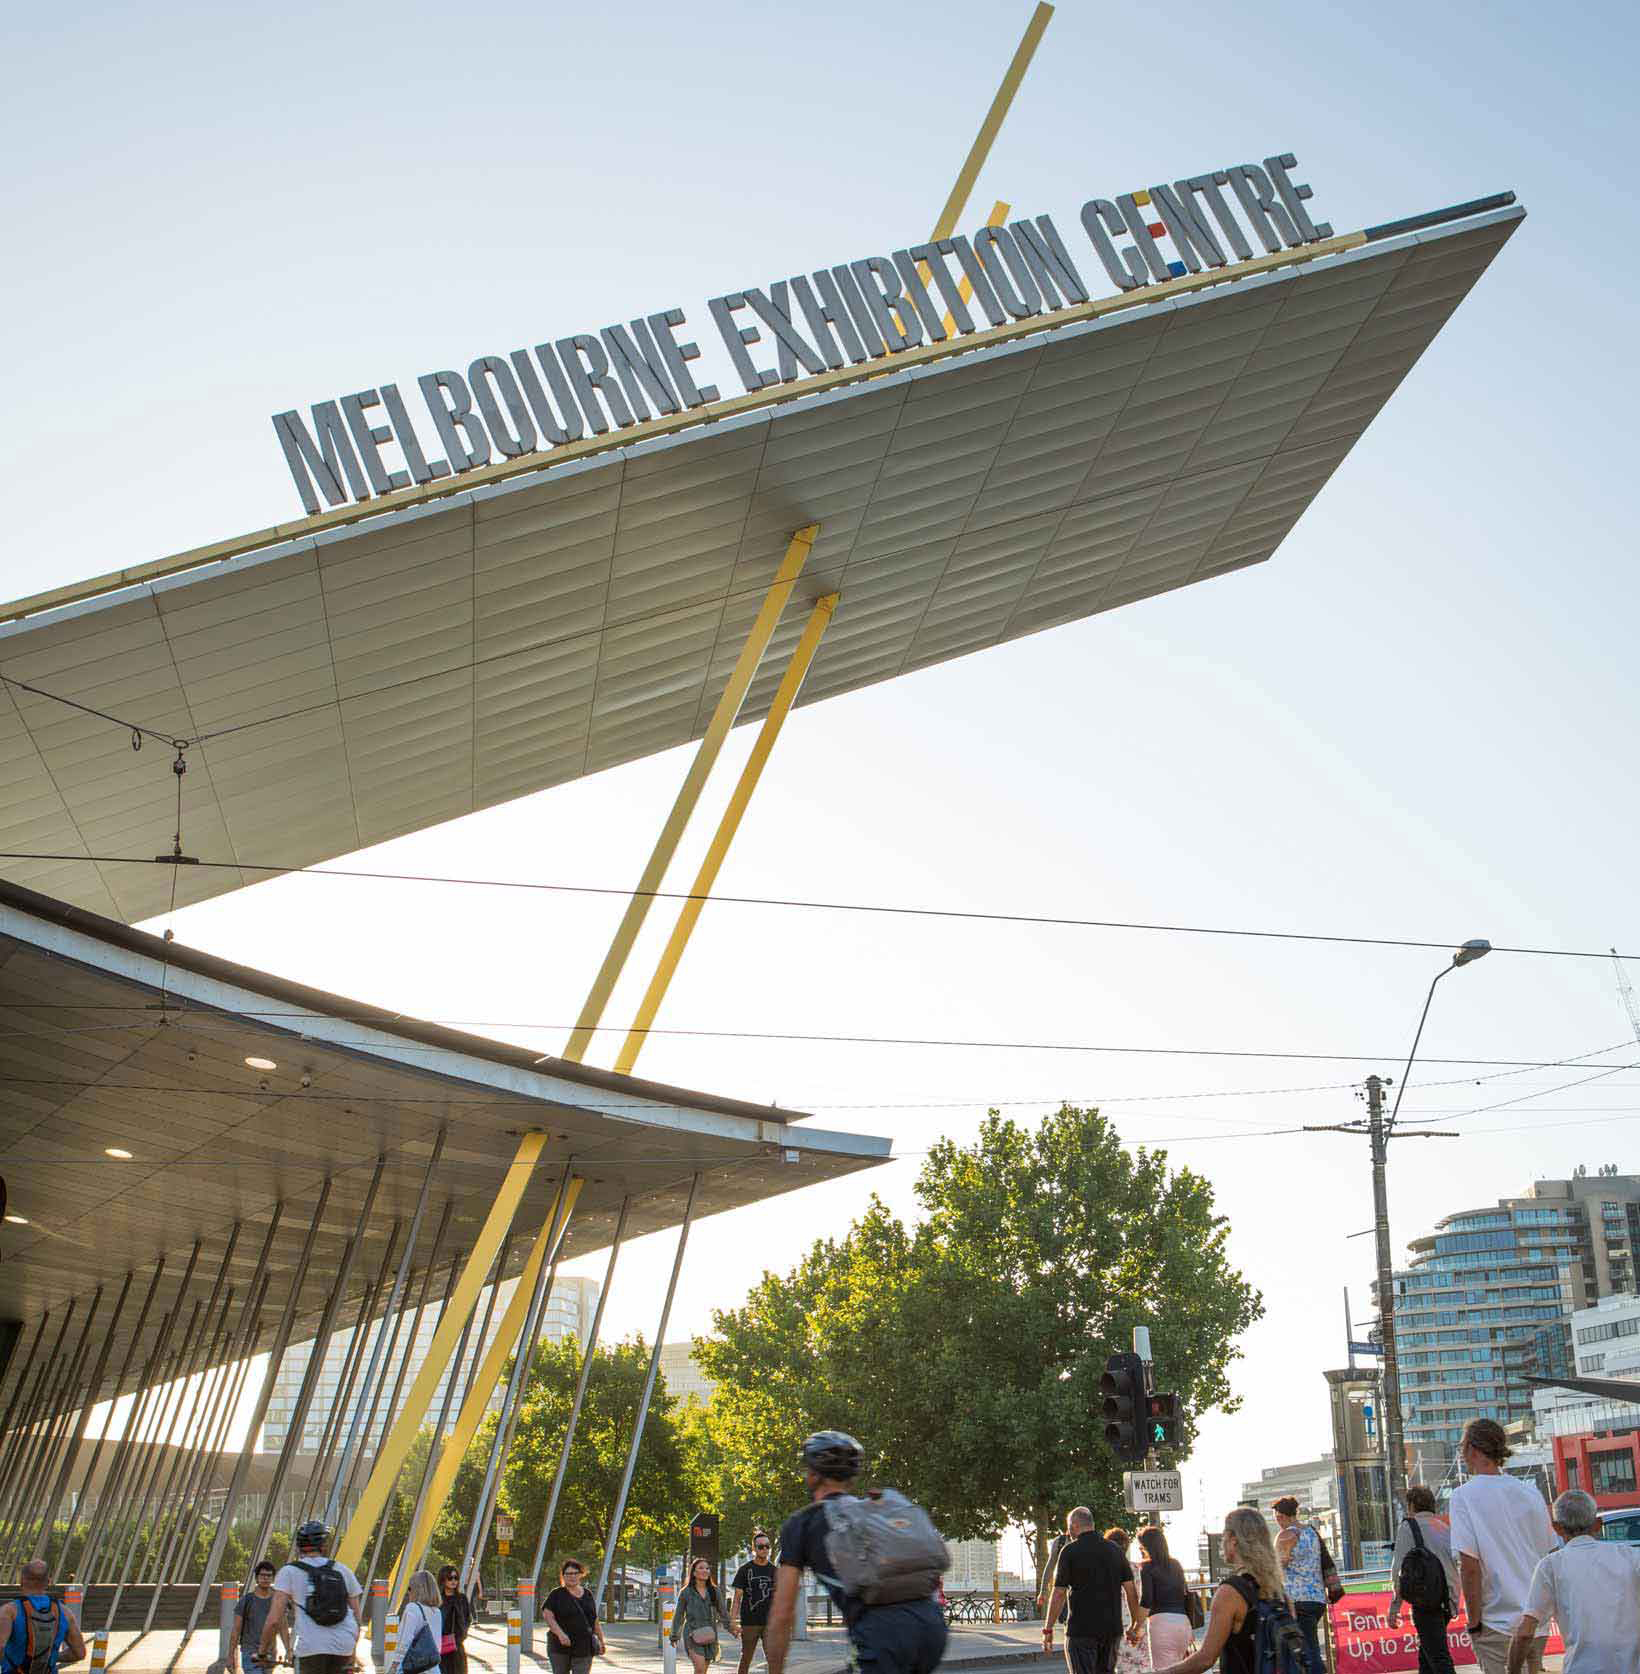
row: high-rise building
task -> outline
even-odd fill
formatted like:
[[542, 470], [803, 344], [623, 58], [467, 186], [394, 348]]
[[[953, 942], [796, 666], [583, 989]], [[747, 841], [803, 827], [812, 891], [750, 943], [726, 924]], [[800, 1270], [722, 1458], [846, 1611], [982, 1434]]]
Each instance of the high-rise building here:
[[1527, 1375], [1567, 1376], [1574, 1370], [1571, 1315], [1610, 1294], [1636, 1293], [1640, 1251], [1640, 1176], [1579, 1170], [1569, 1179], [1535, 1182], [1526, 1195], [1444, 1217], [1431, 1234], [1411, 1242], [1412, 1263], [1393, 1275], [1404, 1431], [1408, 1446], [1427, 1458], [1449, 1457], [1467, 1419], [1486, 1415], [1506, 1424], [1532, 1413], [1532, 1390]]
[[[576, 1277], [555, 1280], [543, 1310], [541, 1340], [555, 1342], [574, 1337], [584, 1350], [601, 1286], [594, 1280]], [[341, 1384], [352, 1335], [351, 1327], [331, 1336], [304, 1424], [299, 1454], [317, 1453]], [[283, 1446], [313, 1349], [311, 1342], [291, 1346], [281, 1362], [263, 1426], [260, 1449], [265, 1452]], [[457, 1389], [458, 1397], [477, 1360], [495, 1337], [517, 1283], [516, 1278], [498, 1285], [484, 1343], [480, 1346], [470, 1337]], [[437, 1309], [426, 1308], [409, 1356], [404, 1387], [408, 1390], [424, 1363], [437, 1327]], [[363, 1366], [355, 1378], [341, 1432], [344, 1438], [363, 1397]], [[386, 1397], [379, 1399], [365, 1447], [372, 1450], [379, 1441], [386, 1424]], [[429, 1423], [440, 1411], [451, 1370], [445, 1369], [429, 1406]], [[472, 1318], [483, 1321], [490, 1298], [488, 1288], [480, 1293]], [[364, 1360], [367, 1367], [378, 1327], [373, 1324], [365, 1346]], [[459, 1411], [459, 1400], [452, 1401], [446, 1427], [453, 1425]], [[491, 1407], [500, 1405], [501, 1389], [491, 1397]]]
[[661, 1349], [660, 1374], [668, 1392], [675, 1398], [681, 1401], [693, 1398], [703, 1406], [709, 1402], [716, 1385], [702, 1370], [695, 1358], [693, 1340], [663, 1344]]
[[975, 1539], [948, 1542], [951, 1564], [944, 1577], [944, 1587], [947, 1593], [980, 1591], [989, 1593], [999, 1578], [999, 1542]]

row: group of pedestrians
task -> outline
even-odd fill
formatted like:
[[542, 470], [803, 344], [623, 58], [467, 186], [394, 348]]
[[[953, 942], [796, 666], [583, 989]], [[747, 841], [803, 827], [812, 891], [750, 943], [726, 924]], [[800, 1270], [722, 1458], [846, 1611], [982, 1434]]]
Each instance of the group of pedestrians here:
[[1182, 1567], [1170, 1554], [1163, 1529], [1147, 1525], [1136, 1536], [1142, 1557], [1136, 1574], [1129, 1558], [1129, 1532], [1116, 1526], [1097, 1534], [1090, 1509], [1080, 1505], [1067, 1514], [1065, 1538], [1056, 1545], [1045, 1568], [1043, 1643], [1050, 1652], [1062, 1609], [1065, 1613], [1065, 1653], [1070, 1674], [1136, 1674], [1171, 1663], [1185, 1654], [1193, 1641], [1194, 1621], [1192, 1595]]

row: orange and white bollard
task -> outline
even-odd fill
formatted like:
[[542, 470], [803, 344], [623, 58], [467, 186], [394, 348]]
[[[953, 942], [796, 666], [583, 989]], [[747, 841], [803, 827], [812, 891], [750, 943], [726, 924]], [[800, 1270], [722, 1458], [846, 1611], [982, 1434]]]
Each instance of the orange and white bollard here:
[[372, 1659], [377, 1669], [385, 1667], [385, 1631], [387, 1615], [388, 1583], [384, 1580], [374, 1580], [371, 1584], [370, 1619]]
[[83, 1588], [77, 1585], [71, 1585], [65, 1589], [63, 1596], [65, 1609], [78, 1626], [82, 1621], [84, 1593]]
[[533, 1627], [536, 1610], [535, 1599], [535, 1584], [533, 1580], [521, 1579], [517, 1582], [518, 1608], [521, 1629], [520, 1648], [521, 1659], [526, 1656], [533, 1656]]
[[240, 1597], [240, 1587], [234, 1583], [225, 1583], [220, 1588], [218, 1661], [225, 1669], [231, 1666], [232, 1634], [238, 1602]]

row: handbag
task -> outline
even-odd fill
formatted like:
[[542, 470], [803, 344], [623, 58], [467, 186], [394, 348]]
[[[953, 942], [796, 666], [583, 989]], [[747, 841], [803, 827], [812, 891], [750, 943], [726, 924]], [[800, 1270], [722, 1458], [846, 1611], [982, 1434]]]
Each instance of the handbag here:
[[1186, 1613], [1192, 1630], [1201, 1630], [1205, 1624], [1205, 1614], [1199, 1593], [1194, 1588], [1186, 1588]]
[[440, 1660], [439, 1646], [423, 1614], [421, 1623], [401, 1661], [398, 1674], [422, 1674], [438, 1665]]
[[692, 1630], [689, 1637], [692, 1643], [704, 1646], [715, 1643], [717, 1638], [716, 1629], [710, 1626], [705, 1626]]
[[1321, 1580], [1329, 1604], [1337, 1604], [1345, 1595], [1345, 1590], [1331, 1555], [1320, 1532], [1316, 1530], [1319, 1551]]

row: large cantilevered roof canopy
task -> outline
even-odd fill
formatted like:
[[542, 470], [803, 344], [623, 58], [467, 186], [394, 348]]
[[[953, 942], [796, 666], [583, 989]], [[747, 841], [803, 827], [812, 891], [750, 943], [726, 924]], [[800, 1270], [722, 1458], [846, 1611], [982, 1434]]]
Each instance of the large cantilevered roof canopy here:
[[[1363, 245], [1040, 330], [934, 361], [722, 418], [339, 527], [323, 526], [133, 584], [117, 575], [55, 607], [0, 607], [0, 673], [38, 689], [0, 687], [0, 852], [7, 875], [127, 922], [231, 889], [276, 869], [312, 864], [700, 736], [793, 529], [820, 524], [801, 596], [840, 592], [841, 604], [802, 694], [808, 703], [1268, 559], [1515, 228], [1522, 211], [1505, 208], [1379, 237]], [[128, 731], [59, 700], [65, 698], [192, 742], [183, 790], [186, 851], [223, 869], [109, 863], [170, 850], [176, 788], [165, 749], [132, 750]], [[805, 612], [790, 609], [740, 717], [764, 714]]]
[[[414, 1021], [233, 965], [0, 882], [0, 1166], [10, 1197], [0, 1265], [0, 1319], [33, 1322], [75, 1300], [77, 1331], [97, 1285], [104, 1289], [96, 1342], [102, 1344], [117, 1290], [128, 1272], [145, 1293], [159, 1257], [167, 1258], [142, 1339], [146, 1354], [176, 1298], [191, 1246], [203, 1246], [185, 1309], [202, 1296], [221, 1263], [234, 1222], [241, 1228], [226, 1277], [242, 1313], [265, 1272], [270, 1300], [256, 1347], [267, 1348], [326, 1177], [330, 1182], [294, 1340], [311, 1337], [348, 1239], [355, 1234], [378, 1157], [386, 1162], [347, 1293], [352, 1313], [381, 1264], [394, 1221], [409, 1225], [439, 1129], [447, 1130], [415, 1262], [424, 1267], [446, 1201], [451, 1215], [439, 1265], [470, 1247], [525, 1130], [550, 1136], [515, 1217], [514, 1274], [570, 1160], [585, 1183], [565, 1240], [566, 1258], [609, 1245], [622, 1198], [631, 1196], [627, 1237], [681, 1224], [694, 1175], [701, 1175], [695, 1215], [710, 1215], [885, 1162], [888, 1140], [822, 1131], [783, 1111], [635, 1080]], [[134, 1295], [111, 1338], [105, 1396], [124, 1360], [138, 1309]], [[276, 1201], [285, 1204], [264, 1268], [258, 1266]]]

